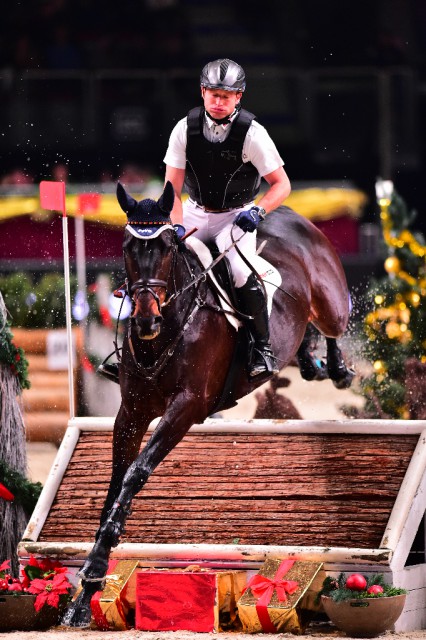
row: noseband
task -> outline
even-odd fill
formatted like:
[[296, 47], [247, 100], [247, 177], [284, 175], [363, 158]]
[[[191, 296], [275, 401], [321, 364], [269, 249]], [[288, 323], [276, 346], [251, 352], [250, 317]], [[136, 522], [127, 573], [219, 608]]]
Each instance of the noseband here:
[[137, 299], [141, 294], [146, 293], [152, 295], [157, 305], [159, 315], [161, 315], [161, 306], [160, 299], [157, 293], [155, 292], [154, 287], [159, 287], [165, 289], [167, 295], [167, 282], [163, 280], [154, 278], [150, 278], [146, 280], [139, 279], [130, 288], [129, 297], [134, 300], [135, 296]]

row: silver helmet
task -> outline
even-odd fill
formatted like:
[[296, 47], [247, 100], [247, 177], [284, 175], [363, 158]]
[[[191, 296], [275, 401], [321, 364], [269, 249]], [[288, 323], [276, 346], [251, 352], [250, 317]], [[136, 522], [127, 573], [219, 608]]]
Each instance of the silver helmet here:
[[213, 61], [206, 64], [201, 72], [200, 81], [201, 86], [212, 89], [221, 89], [227, 91], [243, 92], [246, 86], [245, 79], [245, 74], [243, 68], [234, 61], [225, 58]]

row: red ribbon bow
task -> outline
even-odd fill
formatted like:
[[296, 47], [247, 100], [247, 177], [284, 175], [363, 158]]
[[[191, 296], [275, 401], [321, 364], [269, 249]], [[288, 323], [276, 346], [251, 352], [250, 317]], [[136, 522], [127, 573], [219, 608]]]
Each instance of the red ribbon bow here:
[[254, 597], [258, 599], [256, 603], [256, 609], [263, 631], [267, 633], [276, 633], [277, 629], [270, 619], [267, 607], [275, 590], [280, 603], [287, 600], [287, 594], [291, 595], [297, 590], [299, 583], [295, 581], [283, 580], [283, 577], [294, 564], [295, 560], [285, 560], [280, 565], [274, 579], [269, 578], [258, 574], [254, 576], [248, 581], [246, 589], [250, 588]]

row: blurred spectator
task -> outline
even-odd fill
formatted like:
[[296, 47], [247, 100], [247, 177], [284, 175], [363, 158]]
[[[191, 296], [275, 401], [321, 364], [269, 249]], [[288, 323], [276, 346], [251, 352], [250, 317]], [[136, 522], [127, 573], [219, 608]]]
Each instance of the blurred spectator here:
[[135, 185], [144, 195], [144, 197], [156, 199], [161, 195], [163, 188], [163, 181], [152, 173], [150, 169], [136, 164], [128, 163], [121, 168], [119, 175], [118, 180], [125, 185]]
[[25, 169], [15, 168], [1, 178], [0, 183], [2, 185], [26, 185], [34, 183], [34, 179]]
[[66, 24], [59, 24], [54, 26], [51, 43], [47, 45], [45, 52], [47, 67], [53, 69], [78, 69], [82, 67], [82, 58], [80, 50], [72, 39], [69, 28]]
[[136, 164], [130, 163], [126, 163], [121, 169], [119, 175], [119, 181], [126, 185], [133, 184], [140, 184], [144, 185], [151, 179], [151, 175], [149, 171], [141, 166]]
[[68, 166], [64, 163], [55, 163], [52, 169], [52, 179], [55, 181], [65, 182], [65, 183], [69, 181], [69, 170]]
[[99, 182], [102, 183], [113, 183], [114, 179], [112, 171], [108, 168], [105, 168], [101, 170], [99, 177]]
[[27, 33], [21, 33], [16, 39], [14, 51], [12, 55], [12, 62], [13, 66], [19, 69], [26, 69], [39, 68], [42, 64], [42, 57], [39, 49], [33, 38]]

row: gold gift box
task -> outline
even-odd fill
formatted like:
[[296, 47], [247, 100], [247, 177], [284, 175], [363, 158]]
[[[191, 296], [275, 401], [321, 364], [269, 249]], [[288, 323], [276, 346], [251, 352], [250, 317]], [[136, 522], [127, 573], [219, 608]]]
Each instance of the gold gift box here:
[[[267, 612], [272, 623], [278, 633], [290, 632], [296, 634], [303, 634], [307, 624], [311, 619], [311, 613], [307, 610], [312, 608], [313, 599], [308, 591], [322, 567], [322, 563], [318, 563], [303, 561], [296, 561], [281, 579], [298, 582], [298, 586], [294, 593], [286, 595], [286, 600], [280, 602], [275, 589], [267, 606]], [[245, 633], [265, 633], [259, 618], [256, 607], [258, 600], [253, 594], [251, 588], [248, 588], [237, 603], [239, 617]], [[283, 559], [267, 559], [258, 572], [261, 576], [274, 580]]]
[[[108, 568], [108, 572], [105, 578], [105, 586], [103, 590], [94, 594], [91, 601], [92, 616], [91, 625], [91, 629], [114, 630], [125, 630], [129, 629], [128, 617], [130, 612], [133, 613], [135, 607], [136, 597], [136, 570], [138, 566], [138, 562], [134, 560], [121, 560], [116, 562], [110, 561]], [[81, 584], [74, 595], [73, 600], [77, 598], [82, 588]]]
[[217, 571], [217, 594], [216, 598], [217, 608], [217, 631], [224, 631], [235, 630], [241, 627], [238, 616], [237, 603], [241, 596], [247, 581], [247, 575], [245, 571]]

